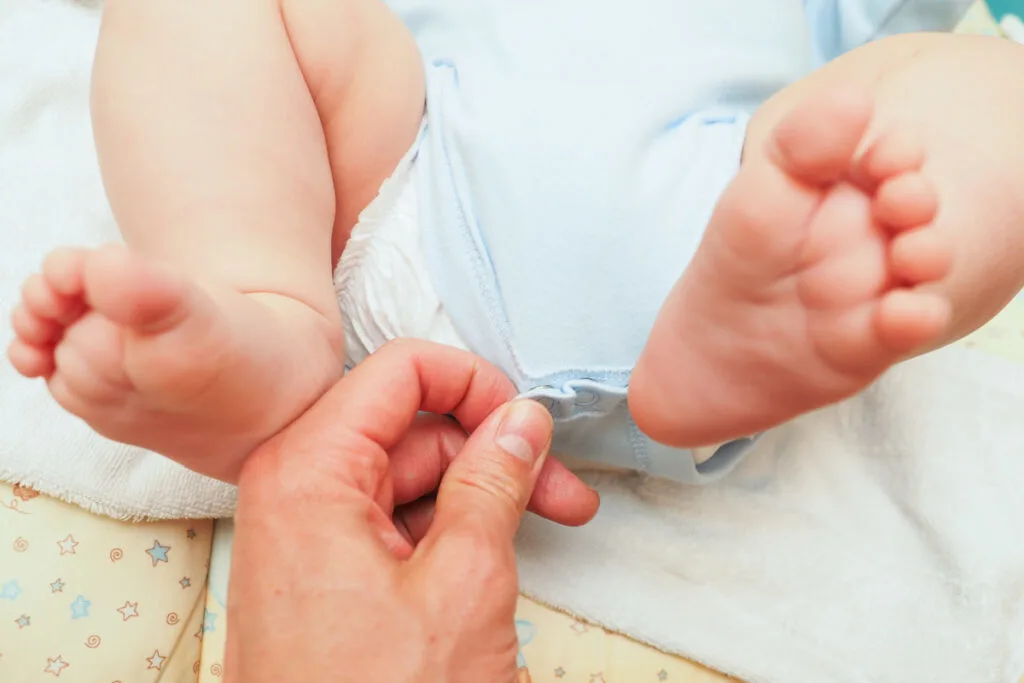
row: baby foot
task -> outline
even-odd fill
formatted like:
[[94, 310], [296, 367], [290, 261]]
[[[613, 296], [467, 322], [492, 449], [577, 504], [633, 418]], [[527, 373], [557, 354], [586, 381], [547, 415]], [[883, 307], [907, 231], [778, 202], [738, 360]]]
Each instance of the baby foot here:
[[871, 101], [860, 93], [836, 91], [795, 108], [770, 134], [764, 154], [751, 154], [719, 202], [697, 253], [664, 305], [631, 380], [628, 404], [639, 427], [656, 440], [679, 446], [707, 445], [754, 433], [858, 392], [899, 360], [940, 340], [950, 323], [951, 303], [926, 287], [946, 275], [952, 259], [951, 246], [929, 225], [937, 212], [937, 196], [920, 170], [925, 152], [908, 130], [893, 130], [857, 156], [872, 115]]
[[341, 375], [341, 361], [330, 339], [338, 335], [321, 315], [298, 301], [270, 295], [246, 295], [233, 291], [202, 287], [170, 273], [117, 246], [96, 250], [58, 250], [48, 257], [41, 273], [30, 277], [23, 286], [23, 300], [11, 318], [17, 336], [8, 353], [13, 366], [25, 377], [45, 377], [52, 395], [62, 406], [111, 439], [151, 449], [210, 476], [233, 482], [245, 455], [294, 419]]

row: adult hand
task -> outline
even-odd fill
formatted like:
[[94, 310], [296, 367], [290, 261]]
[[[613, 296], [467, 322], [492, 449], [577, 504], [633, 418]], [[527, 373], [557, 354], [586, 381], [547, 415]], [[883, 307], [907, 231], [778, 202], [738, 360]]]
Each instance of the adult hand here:
[[[390, 344], [350, 373], [299, 420], [250, 456], [241, 474], [229, 606], [227, 675], [237, 683], [325, 680], [397, 683], [509, 683], [517, 678], [514, 616], [518, 590], [512, 539], [535, 486], [534, 509], [553, 518], [581, 524], [596, 511], [596, 495], [547, 456], [552, 424], [546, 411], [529, 400], [502, 404], [515, 393], [500, 372], [470, 354], [423, 342]], [[440, 481], [435, 506], [394, 507], [419, 498]], [[423, 418], [418, 411], [452, 415], [472, 434], [468, 439], [446, 418]]]

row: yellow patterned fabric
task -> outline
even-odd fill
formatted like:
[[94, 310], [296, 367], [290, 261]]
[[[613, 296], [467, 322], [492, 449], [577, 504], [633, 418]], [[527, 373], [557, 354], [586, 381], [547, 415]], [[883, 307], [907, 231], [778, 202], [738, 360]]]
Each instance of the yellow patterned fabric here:
[[212, 521], [181, 521], [129, 524], [98, 516], [18, 485], [0, 484], [0, 681], [7, 683], [45, 683], [56, 679], [86, 683], [195, 682], [200, 663], [206, 599], [206, 580], [213, 527]]

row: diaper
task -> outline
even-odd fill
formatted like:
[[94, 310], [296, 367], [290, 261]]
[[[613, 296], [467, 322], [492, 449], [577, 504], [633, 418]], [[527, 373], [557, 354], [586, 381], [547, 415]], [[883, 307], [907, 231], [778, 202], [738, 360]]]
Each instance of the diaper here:
[[353, 367], [390, 340], [402, 337], [428, 340], [467, 350], [467, 346], [456, 331], [431, 283], [420, 242], [416, 177], [419, 169], [415, 163], [418, 142], [408, 151], [391, 176], [383, 184], [375, 200], [363, 210], [335, 271], [334, 282], [344, 325], [348, 368]]

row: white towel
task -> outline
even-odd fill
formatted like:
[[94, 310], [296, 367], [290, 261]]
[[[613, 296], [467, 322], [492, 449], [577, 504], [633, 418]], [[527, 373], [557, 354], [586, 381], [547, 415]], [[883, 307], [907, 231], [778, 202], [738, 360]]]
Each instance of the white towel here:
[[[0, 347], [5, 347], [13, 335], [7, 321], [25, 277], [38, 268], [46, 252], [59, 245], [95, 245], [120, 239], [102, 188], [92, 139], [88, 105], [89, 76], [99, 25], [98, 8], [48, 0], [0, 0], [0, 235]], [[234, 508], [235, 488], [190, 472], [158, 455], [105, 440], [55, 405], [41, 381], [30, 382], [18, 376], [5, 359], [0, 361], [0, 480], [25, 483], [42, 492], [79, 505], [91, 511], [122, 519], [210, 517], [229, 516]]]
[[[518, 546], [521, 585], [529, 596], [671, 652], [678, 652], [752, 683], [1017, 683], [1024, 669], [1024, 365], [954, 347], [898, 367], [864, 395], [772, 431], [738, 470], [714, 487], [692, 488], [638, 478], [593, 476], [603, 502], [596, 521], [580, 530], [564, 529], [530, 516], [522, 525]], [[1024, 324], [1016, 342], [1024, 346]]]

